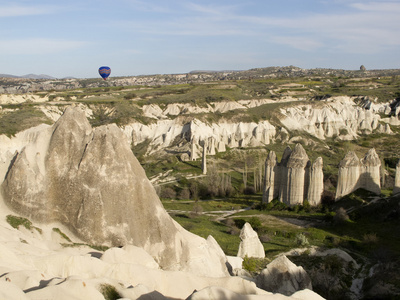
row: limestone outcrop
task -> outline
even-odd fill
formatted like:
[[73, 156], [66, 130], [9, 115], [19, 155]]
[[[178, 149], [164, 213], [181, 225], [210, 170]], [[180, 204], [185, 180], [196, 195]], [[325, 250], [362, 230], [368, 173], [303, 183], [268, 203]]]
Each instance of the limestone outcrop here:
[[355, 152], [349, 151], [339, 165], [338, 185], [337, 186], [335, 199], [338, 199], [360, 188], [370, 191], [376, 194], [380, 194], [380, 169], [381, 163], [379, 157], [373, 148], [366, 153], [365, 157], [361, 160], [358, 158]]
[[[163, 207], [152, 185], [147, 178], [143, 169], [131, 151], [130, 146], [121, 130], [115, 125], [102, 126], [92, 129], [83, 111], [78, 108], [68, 107], [61, 118], [52, 126], [40, 127], [28, 140], [32, 142], [18, 148], [14, 156], [3, 158], [2, 170], [7, 170], [1, 188], [4, 201], [11, 209], [32, 220], [40, 223], [61, 222], [85, 242], [96, 245], [121, 246], [130, 244], [142, 248], [151, 255], [163, 269], [174, 270], [187, 270], [210, 276], [223, 276], [228, 274], [220, 254], [203, 239], [186, 231], [171, 218]], [[11, 150], [12, 140], [8, 144]]]
[[273, 151], [269, 153], [265, 163], [263, 198], [263, 203], [268, 203], [275, 199], [280, 199], [278, 200], [290, 206], [302, 204], [306, 198], [311, 205], [318, 205], [321, 201], [321, 197], [323, 190], [323, 185], [322, 158], [318, 157], [312, 166], [304, 149], [300, 144], [296, 144], [292, 152], [291, 147], [286, 148], [279, 163], [277, 162], [276, 155]]
[[243, 258], [247, 256], [248, 257], [263, 258], [265, 257], [265, 251], [263, 246], [258, 236], [257, 232], [254, 231], [250, 224], [246, 222], [241, 230], [240, 235], [241, 242], [239, 246], [239, 250], [237, 256]]
[[285, 255], [281, 255], [270, 263], [267, 266], [256, 278], [256, 283], [258, 287], [274, 293], [278, 293], [286, 295], [291, 295], [297, 291], [307, 289], [312, 290], [312, 286], [310, 278], [306, 272], [301, 266], [299, 267], [292, 263]]

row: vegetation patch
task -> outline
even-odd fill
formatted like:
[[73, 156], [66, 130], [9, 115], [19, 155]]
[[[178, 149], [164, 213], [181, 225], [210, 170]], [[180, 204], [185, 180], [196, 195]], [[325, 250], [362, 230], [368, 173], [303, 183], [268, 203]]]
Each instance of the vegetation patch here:
[[41, 229], [37, 227], [33, 226], [32, 222], [26, 218], [21, 217], [12, 215], [7, 215], [6, 219], [7, 221], [13, 228], [18, 229], [20, 225], [21, 226], [22, 226], [29, 230], [34, 229], [38, 231], [40, 233], [42, 233], [42, 229]]
[[0, 135], [4, 134], [9, 137], [13, 136], [19, 132], [44, 123], [48, 124], [52, 124], [51, 120], [48, 119], [40, 110], [35, 108], [35, 106], [28, 104], [19, 104], [17, 105], [2, 105], [3, 108], [8, 108], [12, 109], [12, 111], [0, 113]]
[[121, 298], [122, 296], [120, 295], [115, 287], [109, 284], [101, 284], [99, 288], [99, 289], [105, 300], [116, 300]]
[[58, 228], [53, 228], [52, 230], [57, 233], [63, 238], [69, 242], [72, 242], [71, 239]]

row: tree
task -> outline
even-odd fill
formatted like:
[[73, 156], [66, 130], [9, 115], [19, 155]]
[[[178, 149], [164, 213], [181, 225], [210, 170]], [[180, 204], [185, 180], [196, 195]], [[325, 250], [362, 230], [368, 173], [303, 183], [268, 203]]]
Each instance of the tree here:
[[364, 65], [361, 65], [360, 68], [361, 71], [366, 71], [366, 69]]

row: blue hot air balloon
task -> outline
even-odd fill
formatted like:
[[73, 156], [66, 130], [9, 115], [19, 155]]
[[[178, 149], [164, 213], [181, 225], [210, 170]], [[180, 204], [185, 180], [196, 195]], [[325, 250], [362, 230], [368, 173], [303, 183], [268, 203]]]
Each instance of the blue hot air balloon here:
[[99, 73], [101, 77], [105, 80], [108, 78], [111, 72], [111, 69], [107, 66], [103, 66], [99, 68]]

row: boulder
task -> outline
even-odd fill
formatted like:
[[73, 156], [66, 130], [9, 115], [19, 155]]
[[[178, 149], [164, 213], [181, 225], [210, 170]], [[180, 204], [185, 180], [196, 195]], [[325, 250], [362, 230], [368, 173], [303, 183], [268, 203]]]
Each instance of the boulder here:
[[46, 127], [37, 133], [33, 143], [29, 143], [15, 155], [1, 186], [4, 202], [17, 213], [34, 221], [43, 223], [60, 222], [88, 244], [97, 245], [122, 246], [130, 244], [142, 248], [152, 256], [162, 269], [191, 271], [208, 276], [224, 276], [229, 273], [218, 252], [203, 239], [186, 231], [170, 217], [163, 207], [151, 183], [147, 178], [143, 169], [130, 149], [130, 145], [122, 131], [114, 124], [92, 129], [82, 110], [69, 106], [60, 119], [52, 127]]
[[237, 256], [243, 258], [247, 256], [248, 257], [263, 258], [265, 257], [265, 251], [263, 246], [258, 236], [257, 232], [255, 232], [251, 226], [247, 221], [241, 230], [240, 235], [241, 242], [239, 246], [239, 250]]
[[270, 292], [283, 294], [288, 296], [300, 290], [308, 289], [312, 290], [311, 279], [303, 268], [297, 266], [290, 261], [285, 255], [281, 255], [270, 263], [267, 266], [256, 278], [256, 284], [258, 287]]

